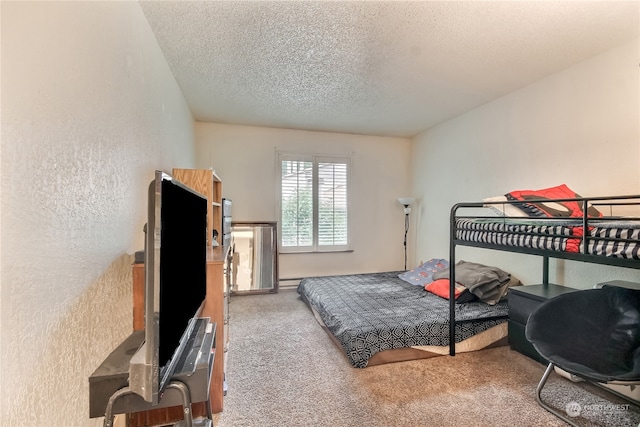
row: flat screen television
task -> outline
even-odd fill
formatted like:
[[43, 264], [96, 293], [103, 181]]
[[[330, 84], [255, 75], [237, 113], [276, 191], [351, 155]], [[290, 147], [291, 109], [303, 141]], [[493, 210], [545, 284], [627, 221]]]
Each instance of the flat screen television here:
[[129, 370], [129, 388], [153, 405], [158, 403], [175, 370], [176, 364], [182, 353], [187, 339], [192, 332], [194, 321], [200, 314], [206, 293], [206, 261], [207, 201], [205, 197], [180, 183], [164, 172], [156, 171], [155, 178], [149, 185], [147, 223], [145, 227], [145, 319], [144, 342], [131, 359]]

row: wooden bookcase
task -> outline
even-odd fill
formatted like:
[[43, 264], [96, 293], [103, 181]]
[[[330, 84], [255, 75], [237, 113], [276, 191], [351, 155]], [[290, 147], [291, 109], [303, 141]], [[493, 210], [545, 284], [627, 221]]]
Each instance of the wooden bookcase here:
[[228, 320], [225, 307], [228, 302], [229, 293], [225, 291], [224, 268], [225, 258], [228, 248], [220, 246], [207, 249], [207, 257], [206, 283], [207, 291], [206, 299], [202, 317], [209, 317], [216, 325], [215, 355], [210, 387], [210, 399], [211, 409], [213, 413], [223, 412], [224, 388], [226, 361], [228, 346]]
[[217, 244], [222, 245], [222, 182], [212, 169], [184, 169], [174, 168], [172, 171], [173, 178], [182, 183], [206, 197], [209, 202], [207, 217], [207, 245], [213, 246], [213, 230], [218, 231]]

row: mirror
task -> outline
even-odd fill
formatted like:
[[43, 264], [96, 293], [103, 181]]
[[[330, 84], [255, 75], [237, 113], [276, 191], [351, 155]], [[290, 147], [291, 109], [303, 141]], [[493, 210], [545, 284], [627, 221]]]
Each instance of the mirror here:
[[276, 293], [278, 289], [278, 259], [277, 236], [277, 222], [232, 222], [231, 233], [232, 238], [233, 260], [231, 283], [230, 289], [232, 294], [263, 293]]

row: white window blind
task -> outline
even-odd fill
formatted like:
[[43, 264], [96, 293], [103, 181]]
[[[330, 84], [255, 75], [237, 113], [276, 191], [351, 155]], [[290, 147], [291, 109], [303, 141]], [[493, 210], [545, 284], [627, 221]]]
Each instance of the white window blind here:
[[347, 245], [347, 165], [343, 163], [336, 163], [320, 162], [318, 165], [318, 245], [325, 246]]
[[281, 247], [311, 247], [313, 243], [313, 178], [313, 163], [304, 161], [282, 160], [281, 200], [281, 220], [282, 238]]
[[350, 162], [348, 158], [333, 158], [279, 154], [280, 176], [280, 248], [284, 252], [345, 250], [349, 248], [349, 217], [348, 213], [349, 199], [349, 168]]

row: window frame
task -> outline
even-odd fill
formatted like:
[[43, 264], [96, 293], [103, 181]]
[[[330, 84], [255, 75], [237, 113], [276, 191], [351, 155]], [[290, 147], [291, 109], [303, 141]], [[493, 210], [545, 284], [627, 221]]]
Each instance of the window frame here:
[[[351, 182], [352, 158], [349, 156], [336, 156], [309, 154], [305, 154], [286, 152], [277, 152], [276, 161], [276, 201], [277, 217], [280, 225], [278, 227], [278, 245], [280, 253], [314, 253], [341, 252], [352, 251], [351, 242], [352, 231], [351, 230], [351, 193], [352, 195]], [[284, 246], [282, 238], [284, 228], [282, 218], [282, 161], [287, 161], [312, 162], [312, 214], [313, 218], [312, 237], [312, 244], [308, 246]], [[346, 230], [347, 234], [347, 243], [343, 245], [319, 245], [319, 163], [331, 163], [346, 164], [346, 198], [347, 214], [346, 218], [347, 224]]]

